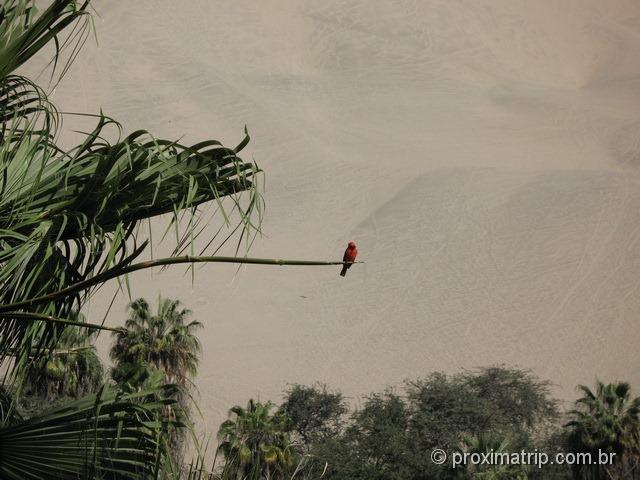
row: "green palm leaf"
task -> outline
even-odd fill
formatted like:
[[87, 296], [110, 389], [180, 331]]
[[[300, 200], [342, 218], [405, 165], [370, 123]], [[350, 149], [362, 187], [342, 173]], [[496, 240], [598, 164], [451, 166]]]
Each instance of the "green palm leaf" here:
[[88, 20], [80, 24], [77, 30], [73, 31], [65, 38], [60, 38], [61, 32], [78, 19], [86, 15], [86, 9], [89, 2], [78, 2], [71, 0], [55, 0], [51, 2], [48, 8], [38, 16], [34, 1], [28, 0], [5, 0], [0, 7], [0, 78], [6, 77], [27, 61], [50, 41], [54, 41], [56, 53], [53, 61], [57, 63], [61, 51], [67, 47], [72, 47], [72, 52], [68, 62], [62, 72], [63, 74], [77, 52], [78, 46], [82, 44], [88, 33]]
[[165, 386], [157, 390], [125, 395], [105, 386], [98, 394], [86, 397], [34, 418], [0, 429], [0, 449], [2, 456], [0, 463], [0, 477], [10, 480], [35, 479], [120, 478], [145, 479], [153, 476], [159, 466], [168, 458], [166, 448], [162, 441], [163, 435], [168, 429], [180, 427], [180, 419], [163, 419], [163, 407], [175, 404], [175, 387]]

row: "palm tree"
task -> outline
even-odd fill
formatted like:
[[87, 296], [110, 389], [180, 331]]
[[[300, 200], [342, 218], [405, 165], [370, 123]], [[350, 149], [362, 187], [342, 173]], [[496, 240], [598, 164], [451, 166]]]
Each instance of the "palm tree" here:
[[[36, 359], [33, 365], [27, 372], [22, 401], [34, 403], [37, 409], [44, 402], [49, 403], [58, 399], [75, 398], [97, 392], [104, 380], [104, 368], [93, 343], [98, 331], [77, 327], [68, 327], [63, 331], [55, 349]], [[80, 313], [73, 317], [77, 322], [84, 322], [84, 318]]]
[[223, 478], [231, 478], [252, 480], [273, 479], [283, 479], [294, 464], [294, 452], [289, 440], [286, 417], [282, 412], [270, 413], [274, 405], [270, 402], [265, 403], [255, 402], [252, 398], [248, 403], [246, 409], [239, 406], [230, 408], [229, 415], [234, 417], [222, 423], [218, 432], [219, 445], [218, 451], [222, 452], [226, 461], [223, 473]]
[[583, 466], [575, 473], [582, 478], [603, 478], [615, 471], [622, 478], [640, 478], [638, 463], [640, 456], [640, 396], [632, 399], [630, 385], [625, 382], [605, 384], [597, 380], [596, 392], [583, 385], [578, 386], [584, 395], [576, 401], [576, 408], [568, 413], [572, 419], [565, 425], [569, 429], [568, 442], [574, 451], [587, 452], [597, 456], [601, 452], [616, 454], [614, 466], [597, 467]]
[[[177, 392], [178, 407], [185, 419], [189, 418], [189, 407], [186, 396], [189, 378], [196, 375], [200, 349], [200, 343], [194, 332], [203, 326], [199, 321], [188, 320], [191, 315], [191, 310], [182, 308], [179, 300], [158, 298], [157, 314], [152, 314], [149, 304], [142, 297], [128, 304], [129, 316], [125, 323], [125, 330], [113, 333], [117, 339], [109, 354], [115, 365], [112, 371], [112, 378], [126, 390], [143, 390], [167, 384], [175, 384], [181, 387]], [[184, 445], [184, 430], [171, 429], [167, 442], [172, 452], [174, 463], [180, 464]], [[165, 418], [175, 417], [174, 407], [167, 407], [164, 411]]]
[[175, 383], [185, 387], [189, 377], [196, 376], [200, 343], [194, 332], [203, 327], [199, 321], [189, 321], [191, 310], [182, 308], [179, 300], [158, 298], [157, 314], [153, 315], [146, 300], [139, 298], [129, 304], [129, 316], [126, 322], [124, 331], [113, 333], [117, 340], [110, 352], [111, 359], [115, 362], [114, 379], [122, 381], [130, 374], [132, 366], [145, 365], [162, 373], [166, 383]]

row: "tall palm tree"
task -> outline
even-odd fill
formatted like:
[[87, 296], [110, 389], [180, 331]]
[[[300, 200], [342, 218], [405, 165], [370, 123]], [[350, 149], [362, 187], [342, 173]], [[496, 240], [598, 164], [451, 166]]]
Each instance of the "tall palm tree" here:
[[631, 398], [631, 389], [629, 384], [625, 382], [605, 384], [598, 380], [595, 392], [586, 386], [580, 384], [579, 388], [584, 395], [576, 401], [576, 409], [569, 412], [571, 419], [566, 425], [569, 430], [568, 444], [576, 451], [589, 452], [593, 455], [603, 452], [615, 454], [616, 462], [614, 466], [597, 467], [583, 466], [576, 474], [586, 478], [598, 478], [611, 474], [614, 469], [617, 473], [625, 476], [619, 478], [640, 478], [640, 470], [637, 465], [640, 458], [640, 397]]
[[142, 297], [129, 304], [129, 316], [125, 323], [125, 330], [114, 334], [116, 341], [110, 352], [111, 359], [115, 362], [114, 379], [125, 379], [133, 366], [146, 365], [162, 373], [167, 383], [176, 383], [185, 387], [189, 377], [195, 376], [199, 359], [200, 343], [195, 333], [203, 326], [199, 321], [189, 320], [192, 311], [182, 308], [179, 300], [159, 298], [156, 315], [152, 314], [149, 304]]
[[[128, 305], [129, 315], [125, 323], [125, 330], [113, 333], [117, 340], [109, 353], [115, 365], [112, 371], [112, 378], [126, 390], [142, 390], [168, 384], [175, 384], [181, 387], [177, 392], [178, 405], [165, 408], [163, 412], [166, 418], [174, 418], [177, 414], [189, 419], [189, 407], [187, 394], [189, 377], [195, 376], [199, 359], [200, 343], [195, 333], [202, 325], [199, 321], [190, 320], [191, 311], [182, 307], [179, 300], [158, 298], [157, 312], [153, 314], [147, 301], [141, 297]], [[175, 464], [182, 464], [185, 430], [171, 428], [167, 440]], [[175, 412], [176, 406], [181, 412]]]
[[230, 409], [229, 415], [233, 417], [221, 424], [218, 433], [219, 445], [218, 450], [224, 454], [225, 464], [222, 478], [230, 478], [252, 480], [283, 479], [294, 464], [294, 452], [289, 440], [286, 417], [282, 412], [270, 413], [274, 405], [270, 402], [265, 403], [255, 402], [252, 398], [248, 403], [246, 408], [236, 406]]

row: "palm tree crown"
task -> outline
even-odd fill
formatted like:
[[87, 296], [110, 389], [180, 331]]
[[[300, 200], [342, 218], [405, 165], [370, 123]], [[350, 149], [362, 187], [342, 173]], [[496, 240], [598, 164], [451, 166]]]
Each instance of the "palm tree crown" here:
[[585, 386], [581, 385], [579, 387], [584, 394], [576, 403], [578, 408], [569, 412], [573, 419], [566, 425], [572, 428], [572, 437], [577, 444], [590, 450], [602, 449], [611, 452], [622, 453], [630, 449], [637, 449], [639, 445], [640, 429], [640, 397], [631, 399], [630, 392], [630, 385], [625, 382], [604, 384], [598, 380], [595, 393]]
[[267, 478], [271, 479], [284, 478], [288, 469], [294, 464], [294, 454], [287, 429], [287, 418], [283, 412], [270, 413], [273, 406], [272, 402], [260, 403], [250, 399], [245, 409], [239, 406], [232, 407], [229, 413], [235, 417], [222, 423], [218, 432], [219, 445], [218, 450], [224, 454], [226, 461], [224, 474], [228, 474], [230, 478], [238, 478], [256, 480]]
[[579, 386], [584, 395], [576, 401], [577, 408], [569, 412], [572, 420], [565, 426], [569, 427], [568, 446], [576, 451], [587, 452], [598, 455], [602, 452], [615, 454], [613, 465], [574, 465], [574, 474], [579, 478], [595, 479], [604, 478], [638, 478], [638, 460], [640, 456], [640, 397], [631, 398], [630, 385], [625, 382], [604, 384], [598, 380], [595, 392], [583, 385]]
[[[76, 327], [67, 327], [60, 336], [56, 349], [52, 350], [45, 356], [37, 358], [33, 366], [28, 372], [25, 393], [49, 398], [64, 397], [75, 397], [95, 393], [104, 381], [104, 369], [93, 343], [98, 331]], [[79, 322], [84, 322], [83, 314], [77, 314], [72, 317]]]
[[201, 323], [195, 320], [189, 321], [191, 311], [182, 307], [179, 300], [159, 298], [156, 315], [152, 314], [149, 304], [142, 297], [129, 304], [129, 316], [125, 324], [126, 331], [115, 333], [116, 341], [109, 354], [115, 362], [114, 378], [122, 378], [131, 366], [144, 365], [163, 373], [166, 382], [185, 385], [188, 377], [196, 375], [200, 343], [195, 334], [196, 330], [202, 327]]

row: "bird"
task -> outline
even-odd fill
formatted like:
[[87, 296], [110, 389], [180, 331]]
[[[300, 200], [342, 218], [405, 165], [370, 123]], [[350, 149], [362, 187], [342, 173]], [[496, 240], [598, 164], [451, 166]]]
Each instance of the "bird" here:
[[[354, 262], [356, 258], [358, 253], [355, 242], [351, 241], [348, 244], [347, 248], [344, 253], [343, 262]], [[340, 276], [345, 277], [347, 270], [351, 267], [351, 263], [347, 264], [344, 264], [340, 273]]]

